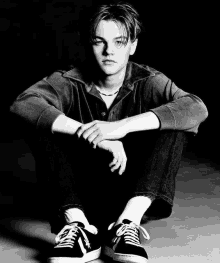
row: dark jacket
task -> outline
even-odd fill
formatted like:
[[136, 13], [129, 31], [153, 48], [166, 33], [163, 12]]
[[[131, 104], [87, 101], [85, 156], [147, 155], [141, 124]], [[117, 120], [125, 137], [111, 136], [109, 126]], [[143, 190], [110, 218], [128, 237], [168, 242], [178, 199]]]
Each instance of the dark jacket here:
[[137, 64], [129, 61], [126, 71], [125, 79], [121, 88], [111, 107], [107, 109], [105, 104], [96, 89], [93, 83], [85, 80], [82, 73], [78, 68], [74, 68], [69, 71], [58, 71], [43, 79], [27, 89], [19, 95], [10, 108], [11, 112], [25, 119], [29, 123], [38, 129], [50, 129], [53, 122], [60, 114], [64, 114], [69, 117], [82, 123], [87, 123], [94, 120], [115, 121], [146, 112], [151, 111], [157, 115], [160, 121], [160, 129], [182, 130], [197, 133], [199, 125], [208, 115], [207, 109], [201, 99], [195, 95], [186, 92], [179, 88], [168, 78], [163, 74], [147, 66]]

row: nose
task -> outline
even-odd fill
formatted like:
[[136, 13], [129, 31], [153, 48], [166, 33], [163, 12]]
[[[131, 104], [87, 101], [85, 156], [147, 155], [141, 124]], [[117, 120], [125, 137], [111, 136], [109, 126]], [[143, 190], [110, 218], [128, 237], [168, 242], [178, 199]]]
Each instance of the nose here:
[[108, 55], [113, 55], [114, 53], [114, 49], [113, 44], [111, 44], [107, 43], [105, 47], [104, 52]]

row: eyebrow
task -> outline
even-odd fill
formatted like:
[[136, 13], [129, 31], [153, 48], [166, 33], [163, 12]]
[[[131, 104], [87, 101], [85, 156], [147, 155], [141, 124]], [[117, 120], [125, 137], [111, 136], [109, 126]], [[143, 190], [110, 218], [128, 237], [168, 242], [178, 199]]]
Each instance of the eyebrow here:
[[[118, 36], [120, 37], [115, 37], [114, 40], [120, 39], [127, 40], [128, 40], [128, 37], [122, 36]], [[94, 36], [94, 39], [99, 38], [97, 39], [105, 40], [105, 39], [99, 36]]]

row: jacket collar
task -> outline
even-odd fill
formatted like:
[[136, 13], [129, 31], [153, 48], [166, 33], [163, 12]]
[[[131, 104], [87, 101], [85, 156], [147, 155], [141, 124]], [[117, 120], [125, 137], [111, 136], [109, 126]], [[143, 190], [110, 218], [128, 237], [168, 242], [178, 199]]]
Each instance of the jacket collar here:
[[[133, 90], [134, 86], [133, 84], [138, 81], [146, 78], [150, 76], [155, 75], [154, 71], [151, 70], [148, 66], [140, 65], [136, 63], [129, 61], [127, 65], [125, 77], [123, 84], [123, 86], [125, 86], [129, 88], [131, 90]], [[94, 85], [94, 84], [85, 78], [82, 72], [79, 68], [75, 67], [70, 70], [65, 72], [63, 75], [63, 77], [65, 77], [73, 79], [82, 83], [85, 84], [86, 88], [88, 92], [91, 90]]]

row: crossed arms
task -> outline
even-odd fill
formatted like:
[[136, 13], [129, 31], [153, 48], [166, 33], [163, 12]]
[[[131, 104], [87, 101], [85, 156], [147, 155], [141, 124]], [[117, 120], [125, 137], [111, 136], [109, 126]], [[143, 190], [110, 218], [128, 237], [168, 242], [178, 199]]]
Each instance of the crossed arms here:
[[152, 112], [147, 112], [142, 114], [131, 117], [117, 121], [113, 122], [108, 122], [95, 120], [95, 121], [85, 124], [83, 124], [63, 115], [59, 115], [54, 122], [52, 126], [52, 132], [64, 133], [72, 135], [75, 134], [80, 138], [88, 141], [94, 148], [98, 147], [109, 151], [113, 154], [113, 161], [109, 165], [112, 172], [118, 169], [120, 175], [125, 171], [127, 159], [122, 142], [117, 139], [123, 138], [127, 134], [131, 132], [155, 129], [159, 128], [160, 124], [158, 117]]

